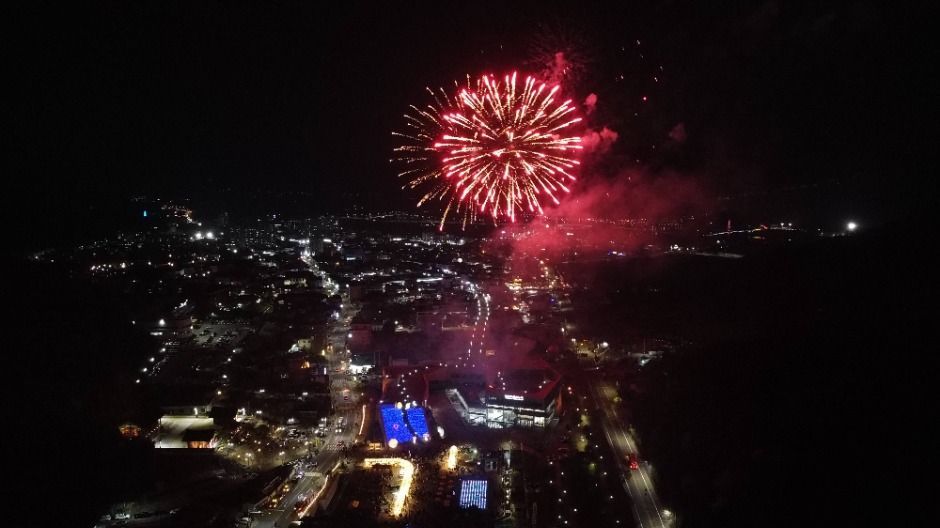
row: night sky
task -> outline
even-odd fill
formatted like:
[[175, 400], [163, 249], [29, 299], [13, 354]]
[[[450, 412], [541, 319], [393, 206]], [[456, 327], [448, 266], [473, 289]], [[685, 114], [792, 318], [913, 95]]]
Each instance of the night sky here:
[[[216, 207], [277, 210], [279, 193], [298, 193], [312, 214], [356, 204], [367, 208], [412, 207], [416, 196], [403, 194], [388, 159], [393, 144], [389, 135], [409, 103], [423, 103], [424, 86], [443, 86], [468, 74], [534, 70], [552, 58], [532, 50], [567, 46], [586, 60], [582, 74], [564, 86], [570, 96], [580, 102], [590, 93], [598, 94], [598, 107], [588, 121], [591, 128], [611, 127], [620, 136], [604, 160], [584, 178], [616, 178], [627, 168], [680, 171], [719, 196], [739, 196], [799, 188], [822, 189], [816, 208], [837, 207], [836, 215], [852, 214], [879, 224], [910, 208], [926, 180], [919, 159], [930, 78], [938, 62], [916, 58], [926, 47], [927, 32], [916, 30], [916, 16], [869, 1], [796, 5], [774, 1], [758, 3], [663, 2], [653, 6], [621, 4], [617, 9], [578, 1], [549, 8], [530, 3], [467, 3], [457, 7], [390, 2], [355, 7], [290, 4], [241, 4], [104, 2], [62, 10], [41, 4], [18, 8], [9, 48], [13, 70], [12, 156], [7, 207], [29, 226], [20, 236], [25, 247], [40, 245], [33, 230], [78, 235], [95, 223], [107, 223], [109, 208], [135, 194], [226, 202]], [[679, 144], [668, 135], [681, 122], [687, 137]]]

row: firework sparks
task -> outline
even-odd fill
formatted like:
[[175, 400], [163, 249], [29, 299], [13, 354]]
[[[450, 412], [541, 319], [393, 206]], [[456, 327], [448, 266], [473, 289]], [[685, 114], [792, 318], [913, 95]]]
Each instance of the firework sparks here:
[[446, 202], [441, 220], [441, 229], [451, 212], [462, 216], [464, 225], [481, 215], [490, 215], [494, 221], [507, 220], [514, 222], [520, 212], [543, 214], [543, 199], [559, 204], [559, 196], [570, 191], [570, 185], [576, 180], [577, 156], [581, 149], [580, 136], [571, 130], [580, 120], [571, 100], [560, 101], [559, 86], [551, 86], [530, 76], [519, 82], [517, 74], [513, 73], [500, 80], [492, 76], [484, 76], [474, 82], [470, 80], [451, 97], [442, 89], [428, 91], [434, 101], [422, 108], [414, 106], [405, 116], [406, 131], [392, 133], [406, 143], [395, 149], [393, 161], [403, 164], [404, 169], [398, 176], [409, 179], [406, 188], [430, 187], [417, 203], [419, 207], [433, 199]]

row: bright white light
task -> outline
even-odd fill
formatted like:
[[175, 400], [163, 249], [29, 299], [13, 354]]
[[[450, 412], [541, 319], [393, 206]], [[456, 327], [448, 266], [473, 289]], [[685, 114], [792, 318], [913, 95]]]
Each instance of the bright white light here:
[[847, 230], [851, 232], [856, 230], [858, 226], [854, 221], [849, 221], [846, 226]]
[[459, 502], [460, 508], [467, 508], [471, 506], [475, 506], [481, 509], [486, 509], [487, 480], [462, 480]]
[[364, 427], [366, 420], [366, 405], [362, 405], [362, 418], [360, 422], [360, 429], [358, 434], [360, 437], [363, 433]]
[[166, 324], [165, 320], [161, 318], [158, 322], [158, 325], [161, 326], [161, 327], [166, 325]]

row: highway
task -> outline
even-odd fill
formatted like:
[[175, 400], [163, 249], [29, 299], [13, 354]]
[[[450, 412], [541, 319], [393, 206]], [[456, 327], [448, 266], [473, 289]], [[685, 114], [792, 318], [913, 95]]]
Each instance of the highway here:
[[[590, 394], [596, 408], [600, 413], [601, 423], [606, 437], [614, 453], [622, 475], [623, 484], [633, 503], [634, 516], [640, 528], [667, 528], [672, 526], [674, 517], [662, 509], [652, 482], [649, 477], [646, 465], [642, 460], [636, 443], [618, 414], [615, 399], [617, 393], [614, 387], [606, 381], [594, 379], [590, 381]], [[635, 453], [640, 462], [638, 470], [629, 469], [628, 458], [631, 453]]]

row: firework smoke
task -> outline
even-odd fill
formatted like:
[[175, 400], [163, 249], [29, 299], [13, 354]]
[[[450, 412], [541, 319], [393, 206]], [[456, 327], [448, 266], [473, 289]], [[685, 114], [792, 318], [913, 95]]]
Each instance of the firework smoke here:
[[586, 97], [584, 103], [585, 109], [585, 113], [588, 115], [592, 114], [596, 108], [598, 98], [596, 94], [592, 93]]
[[582, 137], [581, 142], [585, 152], [589, 152], [595, 154], [603, 154], [607, 152], [618, 137], [618, 133], [605, 126], [599, 131], [590, 130]]

